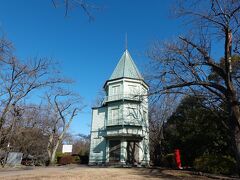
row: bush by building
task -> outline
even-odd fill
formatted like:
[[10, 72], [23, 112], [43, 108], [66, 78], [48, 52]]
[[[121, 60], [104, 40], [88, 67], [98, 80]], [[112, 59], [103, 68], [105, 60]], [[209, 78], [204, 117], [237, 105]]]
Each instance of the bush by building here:
[[61, 157], [59, 161], [60, 166], [61, 165], [65, 165], [70, 164], [74, 162], [74, 157], [70, 155], [65, 155]]
[[197, 170], [205, 172], [217, 174], [221, 174], [228, 175], [235, 174], [237, 170], [236, 169], [236, 162], [232, 157], [228, 156], [224, 156], [208, 155], [204, 155], [200, 157], [195, 159], [194, 164], [194, 168]]

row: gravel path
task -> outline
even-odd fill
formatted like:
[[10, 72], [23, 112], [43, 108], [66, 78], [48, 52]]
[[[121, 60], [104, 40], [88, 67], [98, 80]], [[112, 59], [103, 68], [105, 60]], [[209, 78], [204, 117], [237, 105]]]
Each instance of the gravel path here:
[[31, 167], [23, 169], [22, 168], [0, 169], [0, 180], [28, 180], [32, 179], [37, 180], [73, 180], [77, 179], [77, 180], [81, 179], [86, 180], [143, 180], [147, 179], [151, 180], [160, 179], [210, 179], [202, 176], [195, 176], [190, 174], [186, 171], [168, 170], [158, 169], [136, 168], [109, 168], [93, 167], [73, 165], [68, 166], [48, 167], [39, 167], [31, 168]]

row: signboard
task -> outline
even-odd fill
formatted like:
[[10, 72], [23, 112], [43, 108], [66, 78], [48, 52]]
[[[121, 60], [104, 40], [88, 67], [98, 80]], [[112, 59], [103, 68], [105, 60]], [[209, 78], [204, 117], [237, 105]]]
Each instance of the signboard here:
[[72, 145], [63, 145], [62, 149], [62, 153], [72, 153]]
[[7, 163], [6, 164], [10, 166], [12, 166], [21, 165], [21, 164], [23, 153], [15, 152], [9, 152], [7, 159]]

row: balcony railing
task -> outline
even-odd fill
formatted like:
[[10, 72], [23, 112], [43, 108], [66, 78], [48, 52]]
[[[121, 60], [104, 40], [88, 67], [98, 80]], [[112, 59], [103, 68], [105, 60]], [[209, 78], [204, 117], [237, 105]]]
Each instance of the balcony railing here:
[[133, 126], [142, 126], [143, 124], [142, 120], [140, 119], [134, 119], [130, 120], [132, 119], [126, 119], [120, 118], [118, 119], [108, 119], [106, 123], [106, 126], [113, 126], [120, 125], [124, 126], [128, 125]]
[[103, 104], [107, 102], [121, 100], [126, 100], [137, 101], [141, 101], [143, 100], [143, 96], [142, 95], [130, 94], [117, 94], [119, 95], [106, 96], [103, 102]]

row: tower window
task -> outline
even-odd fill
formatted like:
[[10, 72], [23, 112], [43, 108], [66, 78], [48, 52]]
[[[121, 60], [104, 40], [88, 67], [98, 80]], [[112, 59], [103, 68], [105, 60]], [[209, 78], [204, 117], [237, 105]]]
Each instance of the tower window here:
[[111, 109], [110, 113], [111, 111], [109, 121], [109, 125], [114, 125], [118, 124], [119, 120], [119, 108], [115, 108]]
[[119, 95], [120, 91], [120, 85], [114, 85], [116, 86], [112, 86], [112, 93], [110, 94], [115, 95]]

